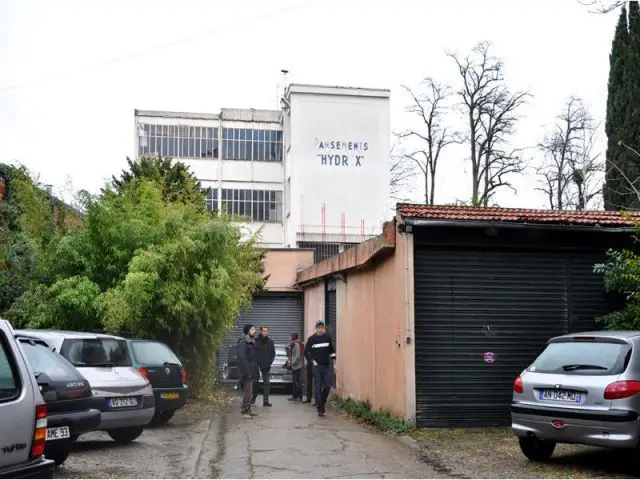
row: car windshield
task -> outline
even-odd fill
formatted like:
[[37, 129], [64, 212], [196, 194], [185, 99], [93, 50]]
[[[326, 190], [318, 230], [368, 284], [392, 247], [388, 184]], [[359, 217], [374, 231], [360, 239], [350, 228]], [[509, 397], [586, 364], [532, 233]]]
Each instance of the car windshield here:
[[20, 341], [22, 348], [26, 355], [32, 369], [36, 373], [42, 372], [53, 381], [58, 380], [67, 381], [74, 380], [78, 380], [78, 376], [72, 366], [62, 357], [58, 354], [54, 352], [47, 346], [41, 343], [21, 339]]
[[166, 345], [160, 342], [140, 341], [132, 341], [132, 349], [133, 355], [137, 363], [143, 365], [153, 365], [174, 364], [181, 365], [180, 361], [171, 349]]
[[597, 339], [593, 341], [565, 341], [550, 343], [530, 367], [528, 371], [543, 373], [558, 373], [580, 375], [614, 375], [621, 374], [625, 369], [630, 357], [631, 346], [625, 343], [614, 343]]
[[96, 339], [73, 339], [65, 340], [65, 344], [63, 347], [63, 354], [75, 367], [100, 367], [131, 366], [131, 362], [127, 350], [126, 342], [123, 340], [104, 338]]
[[12, 368], [13, 362], [6, 337], [5, 337], [3, 332], [0, 331], [0, 402], [8, 401], [16, 397], [19, 393], [19, 382], [15, 368]]

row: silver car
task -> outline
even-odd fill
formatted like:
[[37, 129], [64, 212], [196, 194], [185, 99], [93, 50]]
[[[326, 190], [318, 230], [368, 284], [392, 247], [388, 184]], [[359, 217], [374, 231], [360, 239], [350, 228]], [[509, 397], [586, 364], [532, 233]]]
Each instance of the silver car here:
[[153, 391], [148, 379], [139, 373], [132, 365], [125, 339], [116, 336], [99, 334], [45, 330], [19, 330], [17, 333], [42, 339], [73, 364], [90, 384], [93, 395], [91, 408], [95, 408], [101, 412], [100, 430], [106, 431], [113, 440], [122, 444], [131, 442], [142, 434], [144, 426], [149, 424], [155, 413], [155, 401]]
[[624, 331], [598, 331], [560, 336], [549, 340], [546, 348], [537, 358], [514, 382], [511, 410], [513, 432], [518, 436], [522, 453], [531, 460], [541, 461], [551, 457], [557, 443], [581, 444], [613, 448], [637, 449], [640, 441], [640, 332]]
[[34, 373], [27, 362], [23, 352], [14, 338], [14, 332], [10, 324], [5, 320], [0, 319], [0, 478], [51, 478], [54, 472], [55, 462], [44, 457], [47, 428], [48, 410], [40, 392]]

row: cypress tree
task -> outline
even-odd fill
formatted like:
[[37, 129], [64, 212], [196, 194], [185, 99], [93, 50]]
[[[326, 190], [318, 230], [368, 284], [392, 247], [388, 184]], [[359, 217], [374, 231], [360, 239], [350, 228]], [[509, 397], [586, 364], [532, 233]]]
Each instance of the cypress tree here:
[[627, 17], [627, 10], [623, 5], [615, 32], [610, 57], [610, 70], [609, 74], [607, 108], [605, 129], [608, 139], [606, 158], [606, 165], [605, 184], [603, 188], [604, 201], [606, 210], [619, 210], [626, 207], [629, 203], [628, 193], [629, 187], [617, 168], [627, 172], [625, 149], [617, 143], [626, 137], [625, 126], [628, 120], [628, 103], [630, 96], [625, 84], [629, 80], [626, 69], [629, 50], [629, 39]]
[[[625, 133], [621, 137], [625, 143], [637, 151], [640, 151], [640, 8], [637, 1], [630, 1], [629, 5], [628, 20], [628, 37], [627, 56], [624, 67], [625, 71], [624, 77], [626, 101]], [[625, 173], [628, 179], [635, 182], [640, 176], [640, 157], [625, 148], [623, 161], [626, 168]], [[626, 182], [626, 196], [624, 205], [628, 208], [638, 209], [640, 200]], [[639, 188], [640, 184], [635, 183], [635, 187]]]

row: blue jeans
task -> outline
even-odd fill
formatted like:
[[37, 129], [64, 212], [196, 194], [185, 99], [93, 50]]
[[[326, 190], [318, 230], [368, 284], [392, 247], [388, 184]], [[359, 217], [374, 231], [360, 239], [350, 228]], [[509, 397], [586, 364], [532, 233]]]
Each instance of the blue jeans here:
[[331, 367], [328, 365], [322, 365], [318, 364], [313, 366], [313, 370], [315, 391], [316, 404], [318, 411], [324, 413], [325, 409], [325, 405], [331, 389], [332, 383]]

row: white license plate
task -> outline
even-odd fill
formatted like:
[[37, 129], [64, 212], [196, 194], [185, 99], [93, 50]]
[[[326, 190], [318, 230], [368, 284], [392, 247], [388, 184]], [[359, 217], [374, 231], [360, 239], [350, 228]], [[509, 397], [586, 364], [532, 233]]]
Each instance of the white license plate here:
[[65, 439], [70, 438], [70, 431], [68, 426], [64, 426], [62, 427], [48, 428], [47, 431], [46, 441]]
[[540, 400], [546, 400], [561, 401], [571, 403], [581, 403], [582, 394], [581, 393], [563, 390], [551, 389], [544, 389], [546, 390], [541, 390], [539, 396]]
[[120, 398], [113, 398], [109, 400], [109, 405], [111, 408], [138, 407], [138, 402], [137, 398], [133, 397], [124, 397]]

